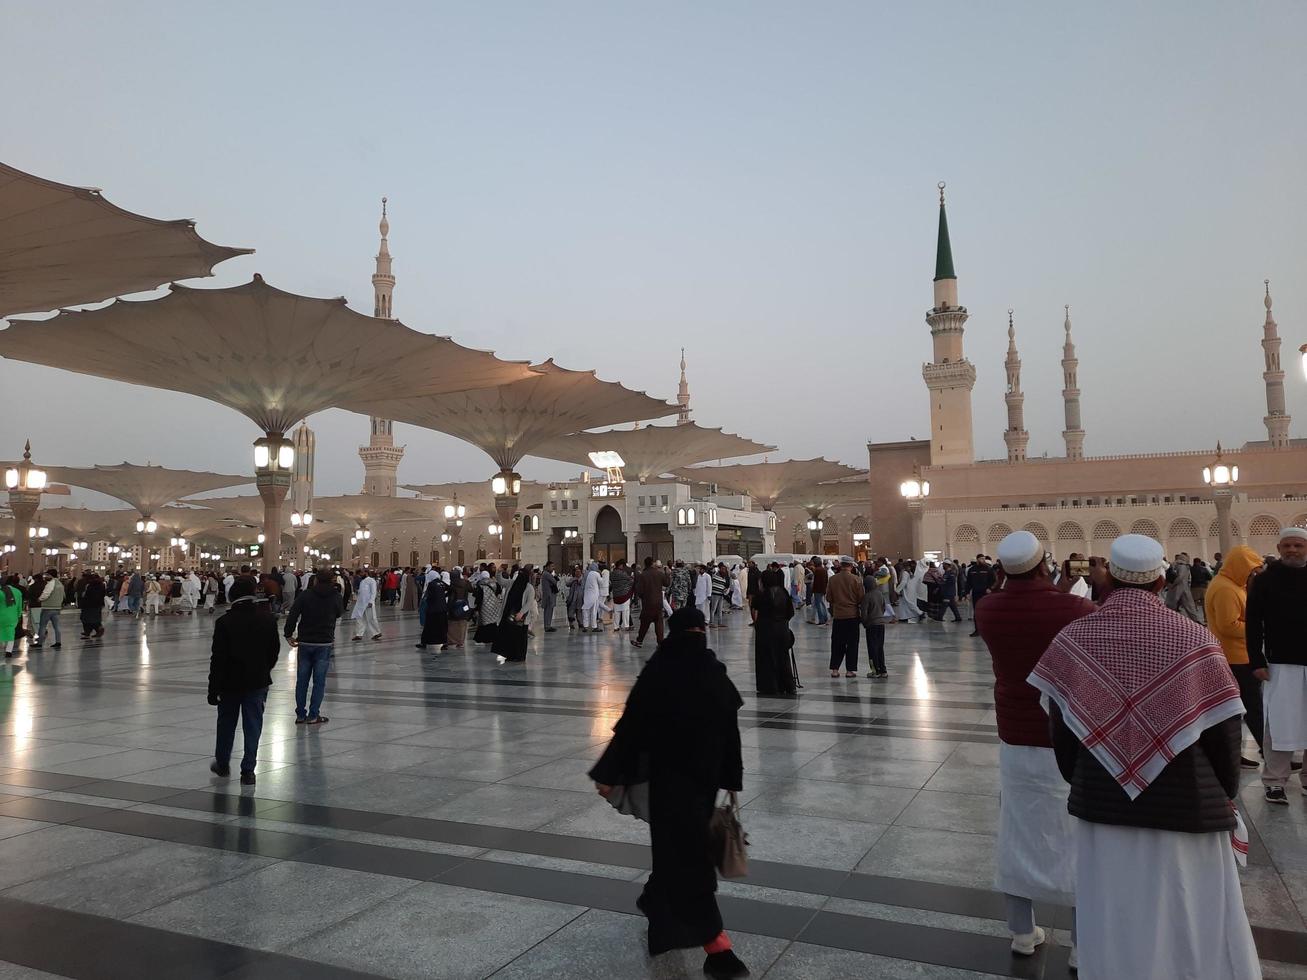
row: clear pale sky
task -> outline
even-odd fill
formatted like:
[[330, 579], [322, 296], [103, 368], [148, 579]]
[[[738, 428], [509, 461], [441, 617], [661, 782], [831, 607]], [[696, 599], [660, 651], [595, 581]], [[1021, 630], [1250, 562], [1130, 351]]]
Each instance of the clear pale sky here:
[[[195, 284], [234, 285], [257, 271], [282, 289], [347, 298], [369, 313], [380, 196], [390, 197], [397, 315], [411, 326], [516, 358], [547, 358], [668, 398], [675, 394], [679, 348], [686, 346], [695, 419], [780, 446], [777, 457], [822, 455], [865, 466], [865, 441], [926, 436], [929, 410], [919, 368], [931, 355], [924, 314], [931, 300], [938, 180], [946, 180], [960, 297], [971, 313], [965, 344], [980, 376], [973, 395], [977, 454], [1001, 457], [1007, 307], [1015, 308], [1032, 454], [1060, 454], [1062, 304], [1072, 305], [1089, 454], [1191, 449], [1263, 438], [1262, 280], [1269, 277], [1284, 345], [1294, 436], [1307, 436], [1307, 392], [1295, 351], [1305, 341], [1307, 6], [1297, 3], [924, 4], [713, 2], [280, 3], [0, 2], [7, 98], [0, 102], [0, 160], [55, 180], [100, 187], [114, 203], [157, 217], [192, 217], [209, 240], [258, 249]], [[28, 435], [48, 463], [140, 461], [248, 472], [254, 427], [240, 415], [198, 399], [2, 362], [0, 390], [10, 440]], [[448, 437], [398, 425], [404, 482], [487, 478], [495, 467], [482, 452]], [[367, 420], [335, 411], [316, 416], [318, 493], [358, 491]], [[564, 476], [572, 467], [526, 460], [526, 476]]]

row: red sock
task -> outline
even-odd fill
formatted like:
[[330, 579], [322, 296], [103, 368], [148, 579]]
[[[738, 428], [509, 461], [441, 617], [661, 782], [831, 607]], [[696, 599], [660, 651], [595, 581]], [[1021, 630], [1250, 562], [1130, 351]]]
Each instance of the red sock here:
[[706, 953], [710, 955], [731, 950], [732, 946], [731, 940], [724, 930], [710, 943], [703, 947]]

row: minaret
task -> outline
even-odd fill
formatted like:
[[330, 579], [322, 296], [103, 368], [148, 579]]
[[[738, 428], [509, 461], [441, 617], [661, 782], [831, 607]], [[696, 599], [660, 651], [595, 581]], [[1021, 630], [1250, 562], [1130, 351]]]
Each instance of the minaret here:
[[1063, 434], [1066, 447], [1066, 459], [1079, 460], [1083, 458], [1083, 445], [1085, 434], [1081, 424], [1080, 391], [1078, 387], [1078, 361], [1071, 331], [1072, 330], [1068, 305], [1064, 307], [1065, 315], [1064, 325], [1065, 337], [1062, 365], [1064, 374], [1064, 387], [1063, 391], [1065, 428]]
[[930, 393], [931, 425], [931, 465], [968, 464], [974, 462], [971, 395], [976, 378], [975, 368], [965, 357], [963, 351], [963, 330], [969, 313], [959, 303], [944, 201], [944, 183], [941, 181], [936, 269], [934, 280], [934, 306], [926, 315], [933, 342], [933, 361], [923, 365], [923, 377]]
[[1007, 407], [1007, 428], [1004, 433], [1004, 440], [1007, 446], [1008, 463], [1025, 462], [1029, 435], [1024, 426], [1024, 416], [1023, 411], [1024, 395], [1021, 390], [1020, 381], [1021, 362], [1015, 343], [1015, 332], [1013, 324], [1013, 309], [1008, 309], [1008, 335], [1009, 343], [1005, 363], [1007, 382], [1005, 400]]
[[690, 397], [686, 375], [685, 349], [681, 347], [680, 376], [677, 398], [679, 407], [677, 425], [684, 425], [691, 424], [690, 407]]
[[1266, 311], [1262, 344], [1266, 369], [1263, 374], [1266, 390], [1267, 414], [1264, 419], [1271, 447], [1277, 449], [1290, 447], [1289, 430], [1291, 418], [1286, 412], [1284, 385], [1285, 372], [1282, 370], [1280, 356], [1281, 340], [1278, 334], [1278, 327], [1272, 315], [1272, 300], [1269, 293], [1269, 280], [1265, 280], [1264, 304]]
[[[404, 447], [395, 447], [393, 436], [393, 421], [371, 416], [369, 444], [358, 449], [365, 468], [365, 477], [362, 492], [382, 496], [396, 496], [397, 468], [404, 455]], [[376, 260], [375, 271], [371, 278], [374, 289], [374, 318], [394, 319], [392, 303], [393, 291], [396, 281], [392, 271], [392, 260], [388, 245], [389, 223], [387, 213], [387, 199], [383, 197], [380, 225], [380, 245]]]
[[313, 496], [314, 476], [314, 460], [316, 436], [304, 421], [293, 432], [295, 458], [290, 493], [291, 509], [302, 513], [310, 509]]

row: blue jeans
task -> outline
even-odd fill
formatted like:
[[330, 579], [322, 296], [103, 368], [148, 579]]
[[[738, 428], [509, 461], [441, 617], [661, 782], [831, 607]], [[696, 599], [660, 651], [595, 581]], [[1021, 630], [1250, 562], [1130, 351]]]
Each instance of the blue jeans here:
[[820, 593], [814, 593], [812, 597], [812, 603], [817, 625], [823, 624], [828, 621], [829, 617], [825, 595]]
[[[297, 718], [317, 718], [325, 693], [326, 676], [333, 650], [333, 644], [314, 644], [300, 643], [297, 649], [296, 712]], [[310, 677], [312, 677], [313, 689], [307, 712], [305, 705], [308, 692]]]
[[243, 732], [243, 756], [240, 767], [241, 773], [253, 773], [256, 765], [258, 745], [263, 724], [264, 707], [269, 688], [261, 688], [239, 694], [222, 694], [218, 709], [217, 732], [215, 752], [215, 762], [224, 767], [229, 765], [234, 743], [236, 723], [239, 714]]
[[44, 643], [47, 623], [53, 625], [55, 640], [56, 645], [61, 643], [60, 614], [61, 610], [57, 608], [41, 608], [36, 638], [38, 642]]
[[129, 594], [126, 598], [127, 602], [127, 611], [134, 614], [139, 611], [141, 603], [141, 596]]

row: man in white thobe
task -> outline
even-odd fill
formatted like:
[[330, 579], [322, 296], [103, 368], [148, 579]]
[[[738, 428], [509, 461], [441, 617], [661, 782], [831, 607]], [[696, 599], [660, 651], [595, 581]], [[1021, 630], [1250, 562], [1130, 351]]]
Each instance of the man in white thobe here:
[[995, 702], [999, 740], [1000, 815], [996, 858], [995, 887], [1005, 895], [1013, 953], [1029, 957], [1046, 940], [1046, 933], [1035, 923], [1033, 901], [1071, 907], [1075, 901], [1075, 845], [1073, 823], [1066, 806], [1067, 792], [1055, 758], [1048, 717], [1040, 703], [1040, 693], [1026, 681], [1045, 650], [1064, 626], [1096, 610], [1091, 601], [1058, 590], [1050, 581], [1042, 543], [1029, 530], [1012, 531], [998, 545], [997, 556], [1007, 576], [1005, 587], [976, 606], [976, 629], [990, 652], [995, 679]]
[[370, 631], [373, 640], [383, 639], [376, 612], [377, 584], [370, 571], [364, 573], [358, 584], [353, 611], [351, 617], [355, 623], [353, 641], [361, 640], [366, 631]]
[[599, 632], [598, 615], [602, 597], [601, 582], [601, 577], [596, 564], [592, 562], [585, 573], [583, 581], [582, 631]]
[[[1307, 639], [1303, 629], [1307, 607], [1307, 528], [1287, 527], [1281, 530], [1277, 548], [1280, 561], [1271, 563], [1250, 581], [1245, 614], [1248, 657], [1255, 677], [1263, 681], [1264, 726], [1262, 782], [1267, 803], [1287, 805], [1286, 789], [1291, 772], [1293, 751], [1307, 749]], [[1303, 794], [1307, 796], [1307, 778], [1301, 770], [1299, 776]]]
[[195, 572], [191, 571], [182, 579], [182, 599], [187, 615], [192, 615], [198, 606], [201, 590], [201, 583]]
[[712, 576], [706, 566], [699, 565], [694, 590], [694, 600], [697, 607], [704, 615], [707, 622], [712, 623], [711, 608]]

